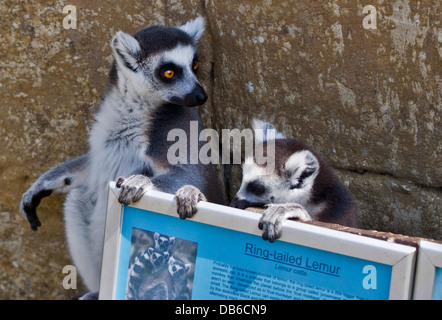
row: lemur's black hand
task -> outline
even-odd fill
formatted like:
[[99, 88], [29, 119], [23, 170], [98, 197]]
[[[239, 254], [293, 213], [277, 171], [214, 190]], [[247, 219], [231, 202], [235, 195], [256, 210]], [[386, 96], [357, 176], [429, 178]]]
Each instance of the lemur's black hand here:
[[52, 190], [43, 190], [39, 192], [32, 196], [31, 200], [29, 202], [23, 201], [22, 204], [22, 210], [25, 214], [27, 219], [30, 224], [32, 230], [35, 231], [41, 226], [41, 222], [38, 218], [36, 210], [40, 203], [42, 198], [50, 196], [52, 194]]

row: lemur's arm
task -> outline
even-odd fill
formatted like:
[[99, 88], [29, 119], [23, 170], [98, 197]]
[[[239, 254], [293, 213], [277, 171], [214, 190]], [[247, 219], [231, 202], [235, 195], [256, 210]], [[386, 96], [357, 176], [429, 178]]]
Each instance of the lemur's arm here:
[[66, 193], [85, 182], [85, 172], [89, 159], [89, 154], [84, 155], [63, 163], [53, 168], [41, 175], [29, 189], [23, 194], [20, 206], [20, 211], [25, 218], [29, 221], [32, 230], [36, 231], [41, 224], [37, 216], [36, 210], [40, 203], [42, 198], [50, 196], [53, 192], [62, 193]]
[[263, 214], [258, 225], [259, 229], [263, 231], [262, 239], [273, 242], [281, 236], [282, 227], [284, 222], [288, 219], [296, 219], [298, 220], [309, 221], [313, 219], [311, 217], [303, 206], [295, 203], [286, 203], [284, 204], [270, 204], [266, 205], [266, 209]]

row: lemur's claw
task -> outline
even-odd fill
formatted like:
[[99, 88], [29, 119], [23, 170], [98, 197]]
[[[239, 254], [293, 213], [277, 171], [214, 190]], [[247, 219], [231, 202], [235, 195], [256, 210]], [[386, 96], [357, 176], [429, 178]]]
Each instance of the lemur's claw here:
[[197, 211], [197, 206], [200, 201], [207, 201], [205, 196], [199, 189], [191, 185], [187, 185], [182, 187], [176, 192], [177, 212], [181, 219], [191, 218]]
[[118, 200], [121, 204], [125, 205], [129, 205], [134, 202], [140, 200], [144, 193], [148, 192], [149, 190], [153, 188], [153, 184], [149, 178], [143, 175], [133, 175], [126, 179], [121, 177], [117, 180], [116, 187], [121, 188], [121, 192]]
[[20, 210], [21, 212], [26, 218], [30, 224], [32, 230], [37, 232], [38, 227], [41, 227], [41, 223], [37, 215], [37, 208], [44, 197], [48, 197], [52, 194], [52, 190], [42, 190], [35, 194], [28, 191], [23, 196], [21, 205]]

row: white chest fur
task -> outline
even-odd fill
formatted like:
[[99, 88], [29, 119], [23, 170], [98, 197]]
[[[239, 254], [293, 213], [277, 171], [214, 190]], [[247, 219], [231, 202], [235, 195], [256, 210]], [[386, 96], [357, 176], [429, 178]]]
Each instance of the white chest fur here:
[[127, 101], [123, 101], [123, 99], [108, 99], [103, 102], [99, 111], [96, 116], [97, 120], [92, 129], [90, 135], [91, 159], [90, 176], [91, 188], [107, 188], [108, 181], [115, 180], [121, 176], [128, 176], [136, 172], [138, 173], [149, 164], [149, 159], [146, 153], [149, 143], [146, 133], [148, 129], [150, 122], [149, 112], [137, 105], [127, 105]]

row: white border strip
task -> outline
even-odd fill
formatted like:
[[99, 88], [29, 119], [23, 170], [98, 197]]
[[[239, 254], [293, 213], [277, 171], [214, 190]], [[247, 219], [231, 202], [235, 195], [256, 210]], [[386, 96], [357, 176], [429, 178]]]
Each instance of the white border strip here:
[[433, 298], [433, 294], [434, 284], [436, 272], [436, 268], [442, 268], [442, 245], [435, 243], [427, 241], [421, 241], [420, 243], [417, 262], [416, 271], [416, 277], [414, 291], [413, 295], [413, 299], [418, 300], [430, 300]]

